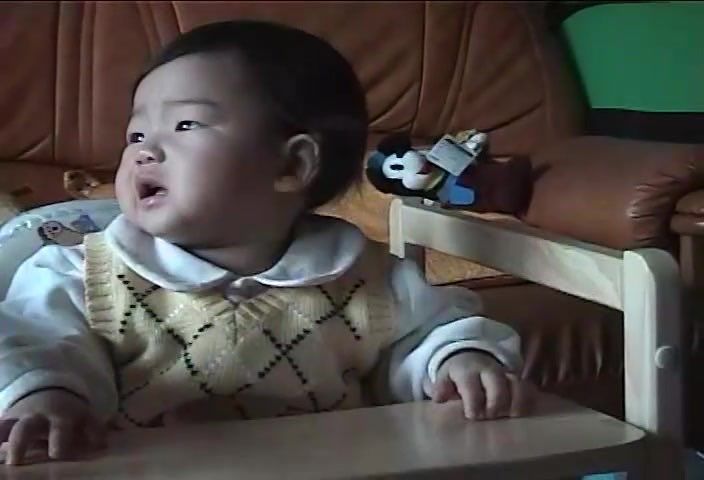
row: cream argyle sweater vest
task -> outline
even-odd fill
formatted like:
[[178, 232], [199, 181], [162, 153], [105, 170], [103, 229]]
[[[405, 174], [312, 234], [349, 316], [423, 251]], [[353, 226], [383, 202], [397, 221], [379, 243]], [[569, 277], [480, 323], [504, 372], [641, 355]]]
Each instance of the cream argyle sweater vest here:
[[122, 426], [155, 426], [170, 422], [265, 417], [357, 407], [366, 404], [359, 381], [376, 365], [379, 353], [393, 338], [393, 303], [388, 283], [388, 254], [382, 246], [371, 244], [355, 265], [339, 279], [321, 286], [293, 288], [273, 288], [238, 304], [231, 303], [218, 291], [182, 293], [163, 289], [141, 278], [112, 253], [101, 234], [90, 234], [85, 239], [86, 256], [85, 279], [88, 320], [93, 330], [109, 342], [119, 393], [119, 409], [116, 424]]

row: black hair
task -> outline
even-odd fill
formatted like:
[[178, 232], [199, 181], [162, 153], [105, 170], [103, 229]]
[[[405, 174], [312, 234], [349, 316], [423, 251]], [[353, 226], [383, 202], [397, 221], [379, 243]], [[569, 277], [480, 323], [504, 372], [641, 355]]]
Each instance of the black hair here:
[[252, 79], [271, 104], [274, 125], [284, 137], [307, 132], [318, 140], [320, 149], [320, 165], [318, 174], [307, 192], [307, 208], [314, 208], [326, 203], [345, 192], [361, 176], [367, 138], [368, 118], [364, 90], [350, 63], [325, 40], [296, 28], [268, 22], [251, 20], [236, 20], [203, 25], [181, 35], [163, 49], [149, 64], [137, 81], [134, 89], [152, 71], [160, 66], [185, 55], [201, 53], [232, 53], [243, 59]]

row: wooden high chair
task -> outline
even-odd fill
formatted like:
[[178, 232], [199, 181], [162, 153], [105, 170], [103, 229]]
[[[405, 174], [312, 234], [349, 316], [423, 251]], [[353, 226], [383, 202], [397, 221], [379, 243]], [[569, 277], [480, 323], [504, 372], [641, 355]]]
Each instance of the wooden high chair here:
[[513, 220], [495, 219], [452, 212], [414, 200], [395, 199], [390, 212], [390, 249], [395, 256], [423, 258], [423, 246], [469, 259], [556, 289], [623, 310], [625, 316], [626, 422], [552, 396], [540, 396], [535, 411], [525, 417], [473, 423], [463, 418], [461, 401], [439, 405], [423, 402], [270, 419], [215, 423], [117, 433], [110, 438], [110, 448], [98, 457], [79, 462], [46, 463], [16, 468], [0, 468], [0, 479], [25, 480], [37, 478], [112, 480], [128, 478], [185, 480], [196, 478], [206, 480], [248, 479], [329, 480], [380, 478], [391, 479], [535, 480], [562, 479], [593, 473], [628, 471], [628, 480], [683, 479], [681, 449], [680, 306], [677, 267], [670, 255], [654, 249], [620, 252], [549, 235]]
[[550, 234], [507, 217], [490, 217], [450, 211], [422, 199], [397, 199], [392, 202], [390, 212], [390, 251], [398, 257], [415, 257], [422, 266], [423, 247], [470, 260], [515, 276], [588, 300], [621, 310], [624, 318], [625, 421], [649, 433], [647, 458], [650, 464], [644, 468], [644, 476], [658, 480], [682, 478], [683, 405], [682, 401], [682, 331], [680, 274], [676, 260], [666, 251], [652, 248], [619, 251]]

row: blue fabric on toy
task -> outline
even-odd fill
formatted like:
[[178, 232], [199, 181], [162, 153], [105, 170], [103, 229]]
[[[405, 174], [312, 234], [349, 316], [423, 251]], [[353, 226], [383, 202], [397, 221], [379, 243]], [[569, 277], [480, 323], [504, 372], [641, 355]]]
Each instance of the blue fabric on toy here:
[[459, 177], [449, 174], [441, 187], [437, 192], [438, 200], [444, 204], [460, 206], [467, 206], [472, 205], [475, 201], [475, 194], [474, 190], [457, 184], [458, 178]]

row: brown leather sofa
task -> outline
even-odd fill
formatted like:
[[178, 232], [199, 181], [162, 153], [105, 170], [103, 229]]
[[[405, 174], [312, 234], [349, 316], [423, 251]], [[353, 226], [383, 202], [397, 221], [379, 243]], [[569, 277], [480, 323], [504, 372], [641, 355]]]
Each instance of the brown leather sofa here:
[[[532, 202], [522, 220], [544, 229], [617, 249], [652, 246], [668, 249], [680, 259], [689, 297], [701, 297], [704, 277], [704, 147], [583, 136], [584, 101], [557, 41], [545, 28], [543, 3], [457, 2], [356, 3], [208, 2], [4, 2], [0, 14], [0, 191], [22, 191], [25, 208], [68, 199], [62, 176], [67, 169], [89, 169], [107, 178], [119, 160], [133, 80], [148, 57], [180, 32], [211, 21], [246, 17], [270, 19], [301, 27], [326, 38], [353, 62], [367, 91], [371, 120], [370, 147], [384, 134], [408, 129], [419, 145], [445, 133], [473, 127], [489, 133], [493, 155], [528, 154], [535, 170]], [[464, 282], [482, 293], [490, 315], [514, 325], [524, 337], [525, 375], [544, 388], [616, 415], [623, 414], [621, 313], [528, 283], [500, 278]], [[388, 198], [365, 184], [327, 211], [352, 219], [375, 239], [386, 239]], [[444, 281], [462, 278], [461, 261], [437, 256], [436, 281], [443, 281], [442, 271], [452, 272]], [[692, 347], [687, 365], [703, 364], [698, 329], [692, 326], [686, 330]], [[689, 400], [702, 405], [701, 376], [694, 368], [689, 372]], [[687, 414], [687, 426], [704, 425], [701, 414], [692, 408]], [[696, 318], [695, 302], [689, 302], [688, 319]]]

